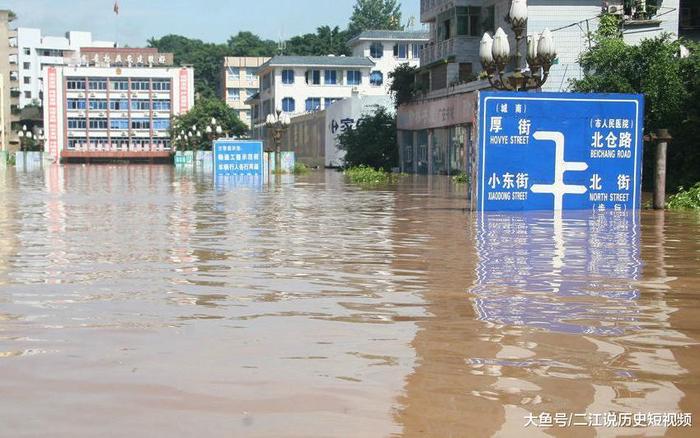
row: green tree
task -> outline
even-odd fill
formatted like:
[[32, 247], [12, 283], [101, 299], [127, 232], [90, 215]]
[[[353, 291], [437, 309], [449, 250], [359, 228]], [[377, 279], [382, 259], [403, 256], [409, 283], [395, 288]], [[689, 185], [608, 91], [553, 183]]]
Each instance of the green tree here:
[[8, 13], [8, 22], [11, 22], [17, 19], [17, 16], [15, 12], [11, 10], [9, 10]]
[[390, 88], [396, 107], [409, 102], [413, 98], [416, 93], [416, 85], [415, 78], [419, 69], [406, 63], [396, 66], [396, 69], [388, 74], [392, 82]]
[[326, 26], [322, 26], [317, 29], [316, 33], [310, 33], [294, 37], [287, 42], [285, 54], [303, 56], [319, 56], [334, 55], [338, 56], [345, 55], [350, 55], [350, 51], [347, 45], [348, 36], [347, 31], [343, 31], [337, 26], [333, 28]]
[[[573, 91], [591, 92], [640, 93], [645, 95], [645, 132], [651, 133], [660, 128], [668, 128], [674, 138], [669, 149], [668, 176], [669, 187], [674, 188], [680, 185], [690, 185], [700, 179], [700, 148], [696, 147], [696, 140], [700, 134], [699, 124], [700, 120], [697, 102], [700, 97], [700, 47], [697, 43], [674, 40], [667, 35], [645, 40], [635, 47], [625, 43], [618, 29], [614, 26], [616, 18], [607, 16], [601, 19], [601, 29], [594, 37], [595, 45], [581, 56], [580, 63], [584, 70], [584, 77], [572, 81]], [[645, 153], [645, 175], [652, 176], [653, 147], [647, 147]], [[689, 57], [680, 57], [682, 44], [689, 50]], [[650, 187], [651, 179], [645, 179], [646, 188]]]
[[[218, 123], [227, 134], [235, 136], [239, 136], [244, 135], [247, 131], [247, 127], [238, 117], [234, 110], [224, 102], [217, 98], [200, 98], [189, 112], [175, 117], [172, 124], [171, 131], [171, 138], [175, 138], [183, 132], [187, 134], [195, 127], [203, 135], [206, 131], [206, 127], [211, 125], [212, 118], [215, 118]], [[200, 137], [193, 137], [184, 145], [180, 144], [176, 145], [178, 149], [211, 150], [211, 143], [208, 139]]]
[[251, 32], [247, 31], [242, 31], [237, 34], [230, 37], [227, 43], [230, 52], [230, 56], [253, 57], [270, 57], [276, 55], [278, 48], [277, 43], [271, 40], [264, 40]]
[[398, 165], [398, 147], [396, 133], [396, 118], [381, 106], [374, 114], [361, 117], [355, 129], [348, 130], [339, 136], [340, 148], [346, 151], [345, 162], [346, 166], [351, 167], [364, 165], [379, 169], [389, 170]]
[[199, 40], [171, 34], [158, 39], [152, 38], [148, 40], [148, 46], [156, 48], [161, 52], [173, 52], [175, 65], [194, 65], [195, 91], [202, 97], [211, 97], [216, 96], [221, 87], [221, 72], [223, 57], [232, 55], [228, 45], [220, 44], [206, 43]]
[[396, 0], [357, 0], [355, 4], [348, 28], [349, 37], [353, 38], [362, 32], [368, 30], [403, 30], [401, 23], [401, 14], [400, 10], [401, 6]]

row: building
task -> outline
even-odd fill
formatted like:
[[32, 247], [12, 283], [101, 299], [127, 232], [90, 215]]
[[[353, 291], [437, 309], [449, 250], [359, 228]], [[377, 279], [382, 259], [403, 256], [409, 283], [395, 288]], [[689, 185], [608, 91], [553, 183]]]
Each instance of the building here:
[[12, 123], [18, 119], [19, 109], [18, 105], [19, 91], [19, 85], [17, 67], [18, 63], [17, 42], [17, 32], [10, 28], [10, 23], [14, 17], [9, 10], [0, 10], [0, 152], [11, 152], [17, 150], [19, 142], [17, 137], [12, 128]]
[[221, 82], [222, 85], [221, 96], [231, 108], [233, 108], [240, 120], [244, 122], [248, 127], [252, 127], [251, 107], [245, 101], [257, 93], [259, 88], [259, 79], [256, 73], [259, 67], [271, 59], [264, 57], [224, 57]]
[[375, 64], [370, 74], [370, 79], [375, 82], [383, 82], [383, 87], [367, 90], [373, 95], [389, 95], [391, 83], [389, 74], [402, 64], [407, 64], [414, 67], [420, 67], [420, 54], [423, 46], [430, 41], [428, 31], [394, 31], [370, 30], [362, 33], [348, 42], [354, 57], [361, 57], [370, 58]]
[[69, 31], [62, 37], [42, 36], [40, 29], [19, 27], [17, 31], [19, 87], [20, 92], [19, 99], [19, 107], [23, 108], [27, 105], [35, 102], [42, 106], [43, 102], [42, 89], [42, 74], [45, 66], [60, 66], [65, 65], [84, 47], [97, 47], [106, 48], [115, 46], [114, 42], [108, 41], [94, 41], [90, 32]]
[[[167, 60], [145, 49], [105, 49], [103, 53], [97, 55], [98, 65], [49, 66], [43, 69], [45, 106], [44, 113], [46, 140], [45, 150], [49, 158], [56, 161], [106, 159], [166, 159], [170, 156], [171, 142], [169, 130], [173, 116], [185, 113], [190, 110], [194, 103], [193, 69], [189, 68], [163, 67], [149, 67], [148, 60]], [[145, 65], [135, 65], [140, 56]], [[124, 66], [116, 65], [118, 58]], [[141, 55], [134, 54], [140, 50], [144, 50]]]
[[[511, 0], [421, 0], [421, 21], [430, 26], [430, 41], [421, 52], [421, 68], [416, 80], [424, 92], [412, 102], [399, 108], [397, 114], [398, 137], [400, 145], [400, 162], [402, 171], [429, 174], [452, 174], [459, 172], [471, 173], [474, 168], [476, 134], [475, 125], [477, 91], [491, 88], [489, 82], [472, 80], [482, 69], [479, 58], [479, 44], [484, 32], [492, 33], [499, 27], [510, 31], [507, 21]], [[553, 32], [559, 58], [551, 68], [548, 81], [542, 86], [542, 91], [568, 91], [571, 79], [582, 77], [583, 72], [578, 62], [579, 56], [593, 44], [589, 37], [597, 28], [601, 9], [601, 0], [528, 0], [527, 34], [539, 34], [547, 28]], [[633, 44], [644, 38], [656, 36], [664, 32], [678, 33], [678, 0], [662, 0], [655, 14], [651, 16], [623, 7], [623, 2], [606, 2], [607, 12], [619, 14], [623, 17], [624, 40]], [[515, 42], [512, 32], [508, 31], [511, 47], [514, 52]]]

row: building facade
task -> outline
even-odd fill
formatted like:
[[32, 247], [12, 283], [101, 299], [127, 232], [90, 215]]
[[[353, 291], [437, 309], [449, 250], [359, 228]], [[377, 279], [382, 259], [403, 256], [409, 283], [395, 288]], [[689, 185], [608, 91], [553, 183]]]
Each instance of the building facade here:
[[84, 47], [98, 47], [103, 48], [114, 47], [114, 42], [93, 40], [90, 32], [69, 31], [62, 37], [42, 36], [40, 29], [19, 27], [17, 31], [19, 86], [20, 93], [19, 98], [19, 107], [22, 108], [31, 103], [43, 104], [43, 91], [42, 77], [44, 66], [60, 66], [65, 65]]
[[19, 82], [18, 72], [17, 31], [10, 28], [11, 16], [9, 10], [0, 10], [0, 133], [0, 152], [11, 152], [18, 149], [18, 139], [12, 128], [12, 124], [19, 119]]
[[384, 87], [378, 87], [367, 90], [371, 95], [390, 95], [391, 80], [389, 74], [402, 64], [407, 64], [414, 67], [420, 67], [420, 54], [423, 46], [430, 41], [428, 31], [390, 31], [372, 30], [363, 32], [348, 42], [354, 57], [362, 57], [371, 59], [375, 64], [370, 73], [370, 78], [375, 82], [382, 82]]
[[167, 158], [171, 151], [171, 140], [169, 132], [172, 118], [190, 110], [194, 103], [193, 69], [189, 68], [97, 66], [44, 67], [44, 127], [46, 135], [45, 151], [51, 160], [134, 158]]
[[352, 96], [353, 92], [361, 94], [376, 94], [373, 89], [383, 93], [384, 83], [371, 80], [370, 74], [375, 65], [369, 58], [360, 57], [326, 56], [276, 56], [261, 66], [257, 72], [260, 79], [260, 92], [248, 101], [253, 107], [253, 126], [263, 124], [267, 116], [278, 109], [291, 115], [321, 110], [342, 99]]
[[265, 57], [225, 57], [223, 63], [221, 83], [222, 85], [221, 96], [231, 108], [233, 108], [240, 120], [244, 122], [249, 128], [252, 126], [251, 105], [246, 104], [246, 100], [254, 96], [258, 91], [260, 85], [257, 73], [258, 68], [270, 59]]

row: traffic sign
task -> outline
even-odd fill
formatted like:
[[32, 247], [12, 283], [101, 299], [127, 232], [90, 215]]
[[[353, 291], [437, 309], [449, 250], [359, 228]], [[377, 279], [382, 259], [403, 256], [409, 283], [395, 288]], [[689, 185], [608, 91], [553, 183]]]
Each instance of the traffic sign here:
[[479, 147], [477, 189], [477, 209], [482, 211], [545, 210], [578, 210], [587, 209], [624, 211], [640, 209], [643, 144], [644, 101], [642, 95], [600, 94], [481, 92], [479, 100]]

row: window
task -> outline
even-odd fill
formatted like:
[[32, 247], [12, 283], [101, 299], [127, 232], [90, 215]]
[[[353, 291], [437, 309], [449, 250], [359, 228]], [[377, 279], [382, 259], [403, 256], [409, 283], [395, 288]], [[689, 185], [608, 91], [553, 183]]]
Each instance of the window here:
[[147, 99], [132, 99], [131, 102], [131, 110], [136, 111], [146, 111], [150, 110], [150, 101]]
[[131, 89], [134, 91], [147, 91], [150, 89], [149, 82], [147, 79], [133, 79], [131, 83]]
[[25, 48], [23, 49], [24, 55], [30, 55], [31, 53], [31, 49], [29, 48]]
[[107, 108], [107, 100], [96, 99], [94, 100], [90, 100], [89, 103], [89, 109], [92, 110], [106, 110]]
[[360, 85], [362, 76], [360, 71], [354, 70], [352, 70], [347, 72], [347, 84], [350, 85]]
[[383, 73], [380, 71], [372, 71], [370, 75], [370, 84], [374, 86], [379, 86], [383, 85]]
[[107, 129], [108, 123], [107, 124], [107, 119], [101, 119], [103, 118], [97, 119], [91, 118], [89, 121], [89, 125], [90, 129]]
[[292, 98], [287, 97], [282, 100], [282, 111], [287, 112], [291, 113], [295, 112], [295, 100]]
[[84, 110], [86, 107], [86, 100], [84, 99], [67, 99], [67, 109], [72, 110]]
[[295, 79], [294, 74], [294, 70], [282, 70], [282, 83], [285, 84], [294, 84]]
[[110, 129], [117, 130], [125, 130], [129, 129], [129, 123], [128, 119], [110, 119]]
[[23, 78], [24, 85], [25, 84], [30, 84], [31, 82], [31, 77], [27, 77], [29, 76]]
[[416, 59], [420, 58], [421, 46], [420, 44], [415, 43], [413, 44], [412, 45], [412, 56], [415, 60]]
[[370, 49], [370, 57], [377, 59], [382, 58], [383, 56], [384, 48], [382, 44], [378, 42], [375, 42], [371, 44]]
[[134, 129], [150, 129], [150, 120], [146, 118], [137, 118], [131, 120], [131, 128]]
[[74, 79], [68, 79], [66, 85], [68, 90], [84, 90], [85, 88], [85, 82], [84, 80]]
[[129, 107], [129, 101], [125, 99], [121, 99], [123, 100], [110, 100], [109, 105], [110, 110], [117, 111], [128, 111]]
[[495, 6], [491, 6], [483, 8], [482, 13], [481, 32], [488, 32], [495, 33]]
[[457, 35], [466, 36], [478, 36], [481, 31], [481, 25], [482, 21], [481, 14], [481, 7], [456, 7], [457, 23]]
[[240, 98], [240, 89], [236, 88], [227, 88], [227, 98], [230, 100], [239, 100]]
[[107, 84], [105, 79], [90, 79], [88, 82], [88, 88], [91, 90], [106, 90], [107, 88]]
[[320, 109], [321, 103], [321, 99], [319, 98], [307, 98], [306, 101], [306, 111], [310, 112], [311, 111], [315, 111]]
[[31, 92], [29, 91], [25, 91], [24, 93], [24, 97], [27, 99], [31, 99]]
[[128, 81], [124, 80], [112, 80], [110, 83], [111, 87], [109, 87], [113, 90], [122, 91], [127, 91], [128, 89]]
[[171, 84], [169, 80], [154, 80], [152, 84], [152, 89], [155, 91], [169, 91], [171, 87]]
[[41, 50], [37, 50], [37, 51], [40, 56], [51, 57], [63, 57], [63, 51], [58, 49], [39, 49]]
[[408, 45], [406, 44], [396, 44], [393, 49], [393, 53], [395, 58], [402, 59], [407, 59], [408, 57]]
[[327, 85], [333, 85], [337, 84], [337, 71], [333, 70], [325, 70], [324, 73], [324, 83]]
[[227, 67], [227, 73], [229, 80], [239, 80], [240, 70], [238, 67]]
[[165, 130], [169, 129], [171, 124], [170, 119], [154, 119], [153, 122], [153, 129], [158, 130]]
[[153, 110], [156, 111], [169, 111], [171, 108], [171, 102], [168, 100], [154, 100], [153, 103]]
[[321, 83], [321, 71], [319, 70], [310, 70], [306, 72], [306, 83], [312, 85], [320, 85]]
[[29, 70], [31, 66], [31, 63], [29, 62], [24, 62], [23, 65], [23, 69], [25, 70]]
[[85, 129], [86, 127], [86, 119], [82, 118], [68, 118], [68, 128], [71, 129]]

